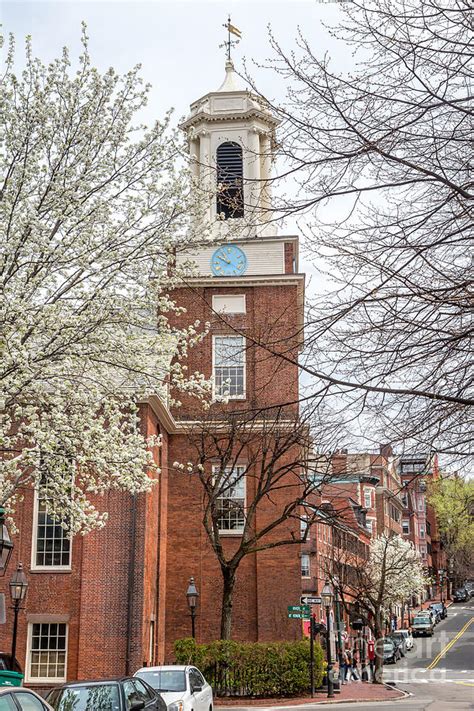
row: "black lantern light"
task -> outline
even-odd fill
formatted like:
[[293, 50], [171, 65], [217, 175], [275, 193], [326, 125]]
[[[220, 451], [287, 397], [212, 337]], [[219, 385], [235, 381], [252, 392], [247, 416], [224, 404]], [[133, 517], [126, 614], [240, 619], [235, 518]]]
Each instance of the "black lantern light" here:
[[196, 587], [195, 582], [193, 577], [190, 577], [188, 588], [186, 594], [189, 609], [191, 615], [192, 637], [195, 638], [195, 625], [196, 609], [199, 596], [199, 593]]
[[25, 599], [28, 588], [28, 582], [21, 562], [20, 562], [17, 569], [13, 575], [9, 584], [11, 597], [14, 613], [14, 622], [12, 639], [11, 658], [11, 668], [15, 668], [16, 645], [17, 637], [18, 615], [21, 604]]
[[330, 612], [334, 596], [333, 590], [328, 580], [327, 579], [321, 593], [321, 602], [326, 611], [326, 623], [327, 631], [326, 629], [327, 663], [327, 681], [328, 687], [327, 698], [334, 698], [334, 687], [332, 673], [331, 645], [330, 634]]

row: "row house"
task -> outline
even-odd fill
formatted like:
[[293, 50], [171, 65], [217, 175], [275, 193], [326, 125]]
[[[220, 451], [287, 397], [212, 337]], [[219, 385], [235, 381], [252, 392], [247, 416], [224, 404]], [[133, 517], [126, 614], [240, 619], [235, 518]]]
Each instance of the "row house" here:
[[402, 529], [403, 537], [411, 541], [421, 556], [426, 573], [431, 577], [432, 584], [427, 587], [426, 596], [441, 594], [441, 587], [446, 569], [446, 561], [433, 507], [428, 503], [429, 483], [439, 477], [439, 472], [437, 456], [423, 453], [400, 456], [399, 468], [402, 485], [402, 498], [403, 508]]

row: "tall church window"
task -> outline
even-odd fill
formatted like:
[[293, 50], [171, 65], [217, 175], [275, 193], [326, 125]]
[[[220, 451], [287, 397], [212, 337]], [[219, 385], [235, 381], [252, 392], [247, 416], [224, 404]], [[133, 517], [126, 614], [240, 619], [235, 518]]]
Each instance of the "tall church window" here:
[[224, 336], [214, 336], [213, 341], [213, 367], [214, 389], [217, 396], [233, 399], [245, 398], [245, 342], [244, 337], [223, 335]]
[[[220, 532], [229, 533], [239, 533], [243, 531], [245, 524], [245, 466], [241, 465], [233, 467], [226, 467], [219, 481], [219, 494], [217, 497], [218, 527]], [[213, 470], [214, 477], [219, 476], [219, 467], [215, 466]]]
[[221, 219], [240, 218], [244, 217], [243, 182], [243, 168], [242, 147], [235, 142], [230, 141], [221, 144], [217, 149], [216, 155], [217, 173], [217, 214]]
[[61, 525], [61, 523], [50, 515], [52, 512], [48, 510], [47, 499], [38, 497], [38, 493], [36, 490], [34, 525], [32, 569], [38, 569], [64, 568], [69, 569], [71, 565], [71, 541], [69, 536]]

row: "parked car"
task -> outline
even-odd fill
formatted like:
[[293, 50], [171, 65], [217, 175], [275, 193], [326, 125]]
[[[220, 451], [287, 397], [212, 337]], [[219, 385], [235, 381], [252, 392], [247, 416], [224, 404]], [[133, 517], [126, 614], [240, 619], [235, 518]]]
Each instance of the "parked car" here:
[[139, 711], [143, 709], [149, 711], [166, 711], [166, 704], [158, 693], [142, 679], [125, 677], [117, 679], [71, 682], [52, 690], [47, 697], [47, 701], [55, 711], [105, 711]]
[[413, 649], [414, 643], [412, 634], [410, 630], [402, 628], [403, 629], [396, 630], [389, 636], [394, 637], [403, 637], [405, 644], [405, 651], [409, 651]]
[[434, 603], [431, 603], [429, 607], [431, 609], [435, 610], [438, 614], [441, 619], [445, 619], [447, 616], [447, 609], [444, 603], [438, 602]]
[[440, 620], [438, 613], [434, 610], [428, 608], [423, 610], [419, 610], [416, 614], [416, 616], [423, 616], [423, 615], [428, 617], [432, 620], [433, 624], [433, 626], [436, 626]]
[[175, 665], [171, 666], [145, 667], [138, 670], [134, 676], [142, 679], [159, 692], [166, 703], [168, 711], [213, 711], [213, 693], [211, 688], [200, 671], [195, 666], [185, 666]]
[[17, 659], [13, 660], [13, 665], [12, 660], [11, 654], [2, 652], [0, 652], [0, 670], [14, 671], [18, 673], [22, 673], [22, 670]]
[[0, 687], [0, 711], [54, 711], [52, 707], [48, 703], [32, 690], [21, 687]]
[[471, 597], [474, 595], [474, 582], [469, 581], [464, 584], [464, 588], [467, 592], [470, 598]]
[[469, 599], [469, 595], [466, 589], [464, 588], [458, 588], [453, 594], [453, 602], [467, 602]]
[[387, 638], [394, 642], [394, 643], [398, 650], [400, 654], [400, 657], [404, 657], [406, 654], [406, 649], [405, 642], [404, 638], [398, 635], [395, 635], [395, 633], [390, 633]]
[[431, 615], [421, 614], [417, 614], [413, 621], [412, 628], [413, 637], [416, 637], [422, 635], [432, 636], [434, 631], [434, 623]]
[[388, 637], [383, 639], [383, 663], [395, 663], [401, 658], [401, 654], [399, 649], [397, 645], [393, 639]]

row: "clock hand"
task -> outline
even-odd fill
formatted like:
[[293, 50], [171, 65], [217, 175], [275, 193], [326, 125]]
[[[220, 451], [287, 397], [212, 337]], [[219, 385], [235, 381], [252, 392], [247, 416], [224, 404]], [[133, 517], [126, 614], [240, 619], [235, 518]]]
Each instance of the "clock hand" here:
[[227, 259], [226, 259], [220, 255], [217, 255], [217, 257], [228, 264], [231, 264], [231, 261]]

